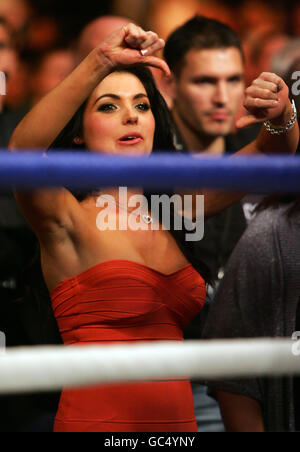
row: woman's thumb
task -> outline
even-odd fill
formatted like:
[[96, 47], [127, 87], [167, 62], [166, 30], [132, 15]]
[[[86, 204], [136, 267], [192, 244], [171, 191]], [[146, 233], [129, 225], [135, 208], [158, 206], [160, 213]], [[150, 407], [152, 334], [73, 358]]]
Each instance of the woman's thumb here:
[[256, 123], [259, 122], [255, 116], [250, 114], [251, 115], [247, 115], [243, 116], [236, 121], [236, 128], [240, 129], [251, 125]]

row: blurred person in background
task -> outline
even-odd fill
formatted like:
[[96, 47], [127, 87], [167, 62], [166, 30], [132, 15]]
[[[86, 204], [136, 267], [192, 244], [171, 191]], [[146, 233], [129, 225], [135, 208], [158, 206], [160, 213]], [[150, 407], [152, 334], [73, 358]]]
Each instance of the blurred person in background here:
[[[171, 33], [166, 42], [164, 57], [172, 72], [171, 78], [165, 88], [173, 101], [172, 115], [177, 128], [175, 143], [177, 150], [200, 156], [204, 154], [220, 156], [226, 153], [233, 153], [253, 140], [251, 134], [255, 137], [261, 127], [257, 127], [247, 136], [242, 133], [232, 135], [237, 112], [244, 98], [244, 57], [240, 40], [235, 32], [223, 23], [201, 16], [196, 16]], [[217, 286], [223, 275], [227, 260], [246, 227], [246, 219], [240, 201], [226, 211], [206, 221], [204, 238], [199, 242], [195, 242], [194, 251], [209, 267]], [[216, 403], [206, 395], [206, 388], [194, 382], [193, 389], [196, 415], [199, 431], [222, 431], [223, 427], [220, 414]], [[185, 330], [185, 338], [200, 338], [202, 326], [211, 301], [207, 300], [204, 312]], [[209, 297], [213, 297], [214, 290], [211, 288]]]
[[198, 8], [197, 13], [206, 17], [217, 20], [227, 25], [236, 31], [240, 28], [234, 12], [232, 6], [229, 6], [227, 2], [220, 0], [200, 0]]
[[[20, 54], [16, 50], [12, 50], [10, 56], [12, 63], [15, 68], [8, 79], [7, 84], [7, 92], [5, 98], [5, 106], [11, 111], [19, 111], [21, 115], [28, 110], [28, 106], [30, 94], [29, 90], [30, 78], [30, 66], [27, 61], [20, 57]], [[8, 131], [11, 133], [11, 130]]]
[[13, 37], [18, 33], [22, 31], [26, 27], [30, 20], [32, 12], [31, 4], [26, 0], [0, 0], [0, 16], [5, 18], [7, 22], [11, 28], [11, 30]]
[[[0, 331], [6, 332], [6, 346], [32, 345], [32, 337], [36, 339], [37, 331], [40, 327], [32, 326], [33, 319], [38, 316], [39, 306], [27, 296], [27, 304], [16, 300], [24, 294], [24, 287], [22, 283], [22, 271], [27, 264], [35, 249], [36, 239], [16, 202], [11, 190], [1, 189], [0, 194]], [[6, 150], [11, 134], [27, 110], [18, 110], [7, 107], [6, 98], [13, 86], [17, 69], [18, 56], [12, 45], [11, 29], [4, 18], [0, 18], [0, 71], [4, 72], [6, 77], [6, 96], [2, 96], [2, 108], [0, 114], [0, 151]], [[7, 396], [0, 399], [1, 408], [0, 419], [0, 431], [18, 431], [24, 421], [28, 422], [40, 412], [40, 407], [49, 403], [49, 399], [45, 402], [44, 397], [39, 398], [35, 396], [34, 401], [28, 397], [16, 396]]]
[[295, 36], [300, 36], [300, 4], [298, 0], [291, 11], [291, 17], [290, 15], [292, 30], [292, 34]]
[[[286, 47], [290, 39], [288, 35], [281, 33], [276, 33], [274, 30], [262, 29], [253, 31], [243, 40], [243, 45], [246, 57], [246, 82], [248, 83], [255, 79], [263, 72], [271, 72], [271, 64], [273, 57]], [[280, 75], [279, 73], [275, 71], [276, 75]]]
[[62, 40], [61, 32], [58, 24], [56, 20], [52, 17], [36, 14], [31, 18], [31, 20], [27, 27], [25, 38], [25, 46], [33, 52], [45, 53], [55, 48], [60, 40]]
[[288, 42], [280, 51], [273, 55], [271, 62], [271, 70], [283, 78], [286, 77], [290, 69], [294, 62], [300, 58], [300, 37], [291, 38]]
[[95, 19], [91, 22], [86, 25], [82, 31], [78, 39], [75, 52], [76, 60], [77, 65], [101, 42], [109, 35], [113, 32], [133, 21], [127, 18], [116, 16], [102, 16]]
[[269, 2], [262, 0], [245, 0], [238, 3], [237, 18], [238, 16], [240, 35], [243, 40], [250, 33], [263, 30], [266, 31], [273, 31], [274, 34], [279, 34], [284, 33], [286, 29], [287, 17], [285, 10], [280, 0]]
[[14, 48], [19, 52], [26, 46], [27, 38], [28, 27], [30, 26], [32, 18], [34, 14], [34, 10], [30, 1], [28, 0], [0, 0], [0, 16], [5, 18], [7, 22], [10, 29], [12, 43]]
[[180, 0], [166, 0], [162, 1], [156, 0], [151, 0], [148, 18], [147, 25], [165, 39], [178, 27], [184, 23], [189, 19], [196, 14], [219, 20], [236, 29], [237, 25], [232, 9], [222, 1], [214, 0], [210, 1], [202, 0], [185, 0], [184, 2]]
[[[16, 289], [17, 285], [16, 276], [22, 267], [23, 257], [19, 247], [20, 243], [11, 231], [18, 232], [25, 226], [25, 221], [15, 200], [11, 191], [1, 189], [0, 194], [0, 246], [1, 250], [0, 257], [0, 292], [5, 285], [9, 285], [8, 281], [10, 281], [10, 285], [12, 289]], [[7, 95], [9, 88], [9, 82], [13, 74], [16, 70], [16, 63], [15, 53], [11, 46], [11, 38], [10, 29], [5, 19], [0, 17], [0, 71], [4, 73], [5, 77], [5, 92]], [[9, 110], [5, 104], [5, 100], [6, 94], [0, 97], [1, 102], [0, 121], [0, 151], [7, 147], [11, 134], [22, 117], [20, 112]], [[13, 290], [7, 292], [12, 294]]]
[[75, 67], [75, 58], [73, 52], [65, 48], [58, 48], [52, 50], [41, 57], [36, 66], [32, 72], [30, 80], [31, 94], [31, 102], [33, 105], [39, 101], [43, 97], [54, 88], [70, 74]]
[[143, 26], [146, 26], [149, 13], [149, 8], [151, 4], [151, 0], [142, 1], [138, 0], [127, 0], [125, 3], [124, 0], [114, 0], [111, 10], [111, 14], [115, 16], [128, 17], [131, 23], [137, 23]]
[[[286, 337], [291, 339], [294, 332], [300, 330], [300, 196], [272, 196], [264, 200], [257, 210], [258, 213], [239, 242], [229, 260], [226, 274], [220, 285], [206, 323], [203, 335], [204, 339], [273, 338]], [[216, 397], [220, 405], [227, 432], [275, 432], [300, 431], [300, 380], [292, 375], [284, 378], [253, 378], [241, 379], [235, 378], [217, 379], [208, 382], [211, 393]]]
[[169, 35], [179, 26], [186, 22], [191, 17], [196, 14], [200, 3], [196, 0], [186, 0], [183, 2], [180, 0], [168, 0], [162, 1], [156, 0], [152, 0], [150, 6], [148, 17], [148, 27], [153, 30], [166, 40]]
[[7, 101], [7, 98], [13, 85], [18, 69], [18, 56], [12, 45], [11, 30], [7, 22], [4, 18], [0, 17], [0, 70], [5, 74], [6, 84], [6, 95], [1, 97], [0, 131], [0, 148], [5, 148], [8, 144], [11, 134], [19, 121], [21, 120], [25, 112], [9, 108]]

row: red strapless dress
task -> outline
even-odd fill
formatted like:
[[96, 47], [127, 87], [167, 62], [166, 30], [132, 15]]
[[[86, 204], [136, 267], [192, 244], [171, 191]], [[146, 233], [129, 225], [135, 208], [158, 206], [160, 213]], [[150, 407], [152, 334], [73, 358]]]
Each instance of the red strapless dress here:
[[[125, 260], [114, 260], [101, 263], [74, 277], [66, 279], [50, 292], [54, 313], [65, 345], [85, 345], [109, 343], [163, 340], [183, 341], [182, 329], [203, 307], [206, 293], [204, 281], [191, 264], [170, 275], [166, 275], [141, 264]], [[193, 407], [193, 399], [189, 380], [185, 379], [115, 384], [107, 384], [95, 387], [63, 390], [55, 423], [54, 432], [193, 432], [197, 431]]]

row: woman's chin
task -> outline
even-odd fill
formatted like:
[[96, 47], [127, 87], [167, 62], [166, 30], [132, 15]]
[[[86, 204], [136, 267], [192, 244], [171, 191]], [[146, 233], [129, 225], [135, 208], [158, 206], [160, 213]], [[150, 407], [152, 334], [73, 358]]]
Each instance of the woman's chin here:
[[115, 155], [120, 155], [120, 156], [124, 155], [131, 156], [149, 156], [147, 155], [151, 154], [152, 150], [147, 150], [132, 146], [133, 147], [128, 147], [120, 149], [116, 149], [114, 152]]
[[123, 156], [148, 156], [152, 153], [152, 149], [148, 150], [132, 146], [133, 147], [119, 148], [109, 151], [98, 150], [94, 150], [91, 152], [95, 153], [110, 156], [108, 155]]

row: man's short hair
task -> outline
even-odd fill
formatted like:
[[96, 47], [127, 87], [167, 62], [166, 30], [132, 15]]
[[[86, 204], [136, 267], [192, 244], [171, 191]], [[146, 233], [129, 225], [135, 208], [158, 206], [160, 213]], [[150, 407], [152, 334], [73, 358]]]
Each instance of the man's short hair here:
[[225, 49], [231, 47], [235, 47], [240, 51], [243, 61], [245, 60], [241, 42], [236, 32], [226, 25], [219, 21], [202, 16], [197, 15], [176, 29], [168, 38], [164, 50], [164, 57], [172, 72], [179, 76], [183, 65], [183, 60], [186, 54], [192, 49], [202, 50], [205, 49]]

